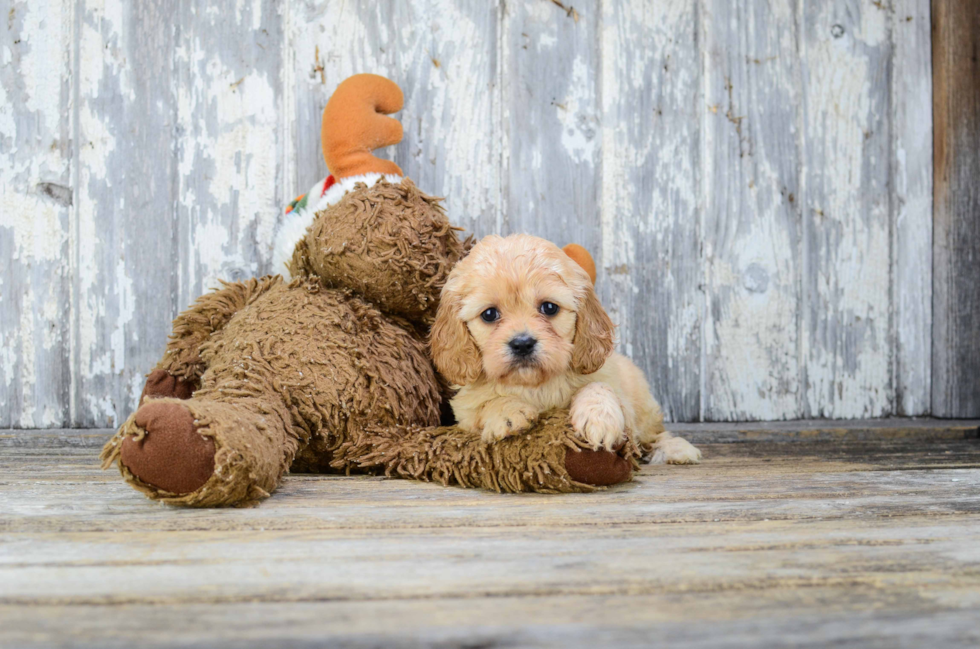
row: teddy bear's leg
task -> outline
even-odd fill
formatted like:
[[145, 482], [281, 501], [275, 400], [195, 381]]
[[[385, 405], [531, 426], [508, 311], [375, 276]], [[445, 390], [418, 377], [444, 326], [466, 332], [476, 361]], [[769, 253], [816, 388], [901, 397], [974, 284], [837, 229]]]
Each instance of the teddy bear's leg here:
[[455, 426], [427, 428], [394, 428], [362, 431], [335, 451], [333, 465], [337, 469], [368, 469], [394, 476], [438, 482], [444, 484], [488, 489], [500, 492], [582, 492], [631, 480], [634, 469], [638, 468], [638, 449], [629, 441], [616, 452], [590, 450], [572, 430], [567, 412], [556, 412], [543, 417], [528, 432], [488, 444], [483, 442], [479, 433], [464, 431]]
[[116, 461], [123, 475], [130, 484], [151, 498], [174, 504], [193, 506], [216, 506], [249, 504], [267, 497], [279, 484], [297, 449], [298, 439], [291, 431], [287, 409], [274, 398], [262, 399], [249, 396], [237, 396], [232, 402], [212, 401], [206, 396], [184, 400], [169, 398], [150, 400], [128, 419], [104, 449], [102, 457], [104, 468]]
[[214, 333], [223, 328], [236, 313], [250, 304], [261, 295], [282, 282], [281, 276], [269, 276], [235, 283], [224, 283], [223, 287], [202, 296], [189, 308], [178, 316], [173, 323], [173, 331], [162, 359], [148, 376], [139, 403], [143, 404], [144, 400], [168, 397], [183, 399], [189, 398], [200, 386], [200, 378], [207, 366], [200, 356], [200, 347]]

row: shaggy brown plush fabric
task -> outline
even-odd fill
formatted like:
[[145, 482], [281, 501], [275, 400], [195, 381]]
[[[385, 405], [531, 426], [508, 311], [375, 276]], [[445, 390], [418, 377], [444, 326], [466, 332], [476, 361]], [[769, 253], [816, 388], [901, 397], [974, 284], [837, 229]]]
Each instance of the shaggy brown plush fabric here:
[[621, 483], [631, 479], [633, 469], [638, 467], [639, 453], [633, 445], [624, 446], [618, 454], [592, 451], [572, 431], [566, 410], [543, 415], [530, 432], [487, 444], [480, 439], [479, 433], [468, 433], [455, 426], [429, 428], [403, 427], [369, 429], [340, 447], [340, 456], [332, 465], [338, 468], [382, 471], [386, 475], [464, 487], [514, 493], [525, 492], [558, 493], [595, 491], [595, 487]]
[[382, 181], [371, 187], [360, 186], [327, 211], [331, 218], [317, 218], [297, 246], [290, 264], [290, 273], [295, 277], [305, 274], [316, 275], [326, 286], [349, 288], [378, 306], [385, 312], [428, 324], [433, 319], [441, 290], [452, 267], [464, 253], [464, 245], [454, 233], [460, 229], [451, 227], [438, 200], [421, 193], [411, 180], [406, 179], [397, 185]]
[[124, 424], [102, 452], [104, 466], [117, 462], [124, 477], [147, 496], [175, 504], [194, 506], [247, 505], [266, 497], [278, 486], [285, 471], [373, 472], [500, 491], [571, 492], [629, 479], [637, 452], [631, 447], [616, 454], [583, 452], [563, 413], [545, 417], [531, 433], [486, 446], [476, 435], [439, 425], [444, 391], [430, 361], [425, 336], [448, 272], [466, 250], [437, 202], [406, 180], [396, 185], [382, 181], [371, 187], [359, 185], [335, 205], [320, 213], [294, 253], [291, 269], [296, 279], [287, 283], [277, 276], [230, 284], [204, 296], [176, 319], [167, 351], [145, 387], [146, 402]]

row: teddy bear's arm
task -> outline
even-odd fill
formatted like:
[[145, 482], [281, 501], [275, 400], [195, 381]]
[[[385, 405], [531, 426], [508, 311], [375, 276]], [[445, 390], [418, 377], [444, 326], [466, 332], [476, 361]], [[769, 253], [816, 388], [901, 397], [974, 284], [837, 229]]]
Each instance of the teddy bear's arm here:
[[257, 298], [282, 282], [281, 276], [267, 276], [262, 278], [253, 278], [243, 282], [227, 283], [222, 281], [223, 287], [203, 295], [188, 309], [179, 315], [173, 322], [173, 329], [165, 352], [156, 369], [165, 371], [171, 376], [184, 381], [196, 383], [207, 367], [200, 356], [200, 347], [211, 335], [224, 327], [233, 315], [253, 302]]

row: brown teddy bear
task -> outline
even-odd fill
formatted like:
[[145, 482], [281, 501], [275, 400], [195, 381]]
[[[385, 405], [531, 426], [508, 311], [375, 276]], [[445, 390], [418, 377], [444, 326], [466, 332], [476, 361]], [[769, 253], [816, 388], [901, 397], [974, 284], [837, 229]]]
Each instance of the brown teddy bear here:
[[294, 203], [276, 245], [277, 257], [288, 260], [289, 277], [271, 276], [230, 284], [203, 296], [176, 319], [164, 357], [148, 377], [138, 409], [105, 446], [102, 455], [104, 469], [116, 461], [125, 480], [151, 498], [188, 506], [243, 505], [269, 497], [288, 470], [310, 472], [370, 472], [501, 491], [576, 492], [631, 479], [638, 450], [630, 443], [617, 453], [589, 450], [573, 435], [564, 411], [546, 415], [530, 433], [486, 446], [477, 436], [440, 423], [440, 410], [446, 395], [430, 360], [426, 339], [447, 274], [468, 248], [448, 221], [438, 200], [421, 193], [395, 164], [373, 157], [371, 150], [401, 141], [401, 124], [387, 115], [402, 108], [402, 92], [392, 81], [373, 75], [357, 75], [341, 83], [323, 113], [324, 156], [332, 175]]

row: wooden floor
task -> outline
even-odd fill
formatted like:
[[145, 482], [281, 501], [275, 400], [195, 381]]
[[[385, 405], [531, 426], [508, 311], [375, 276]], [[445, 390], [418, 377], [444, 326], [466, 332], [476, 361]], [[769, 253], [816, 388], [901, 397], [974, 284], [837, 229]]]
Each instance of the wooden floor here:
[[646, 467], [634, 483], [587, 496], [502, 495], [371, 477], [291, 476], [273, 498], [255, 509], [181, 510], [152, 503], [122, 483], [116, 472], [99, 472], [96, 457], [106, 431], [0, 432], [0, 647], [70, 646], [291, 647], [635, 647], [652, 645], [730, 647], [786, 646], [975, 647], [980, 645], [980, 441], [976, 422], [892, 422], [884, 424], [790, 424], [748, 427], [678, 426], [704, 450], [705, 462], [697, 467]]

